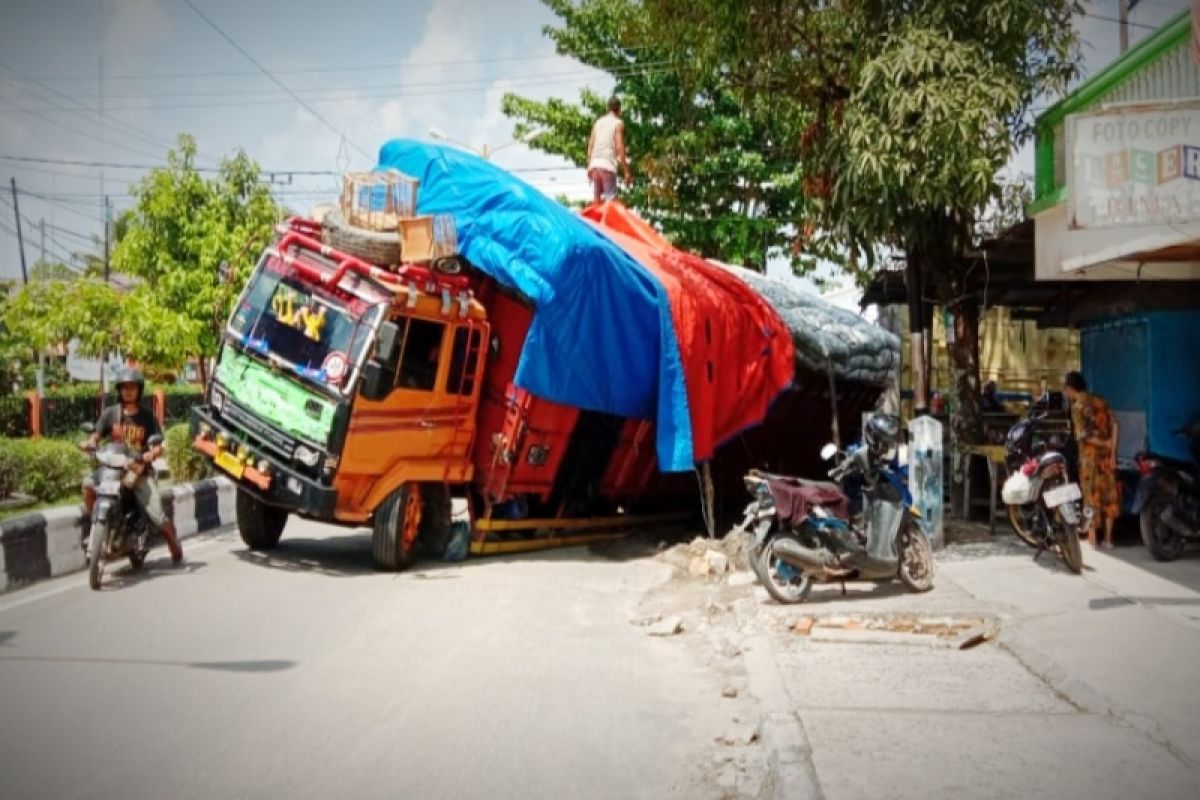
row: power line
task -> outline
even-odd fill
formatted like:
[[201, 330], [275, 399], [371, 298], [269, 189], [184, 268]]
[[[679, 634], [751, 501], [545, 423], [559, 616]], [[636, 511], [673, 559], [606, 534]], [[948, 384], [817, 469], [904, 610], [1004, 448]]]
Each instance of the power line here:
[[[102, 111], [91, 109], [77, 99], [65, 94], [50, 86], [35, 79], [30, 78], [24, 73], [7, 63], [0, 62], [0, 67], [53, 94], [70, 101], [76, 108], [68, 109], [62, 107], [45, 98], [35, 97], [33, 99], [51, 103], [60, 110], [84, 112], [92, 116], [103, 124], [107, 122], [118, 127], [118, 132], [124, 135], [147, 144], [171, 150], [175, 145], [148, 132], [117, 119]], [[199, 153], [196, 154], [205, 160], [216, 163], [216, 160]]]
[[345, 135], [344, 131], [339, 130], [290, 89], [279, 79], [257, 61], [252, 55], [239, 45], [227, 34], [211, 20], [201, 12], [191, 0], [182, 0], [198, 16], [265, 75], [287, 93], [299, 104], [335, 134], [341, 136], [362, 155], [373, 162], [374, 157], [363, 148]]
[[[342, 65], [323, 67], [281, 68], [272, 70], [276, 75], [293, 74], [315, 74], [341, 72], [362, 72], [406, 69], [435, 68], [457, 66], [466, 66], [546, 60], [566, 54], [551, 53], [546, 55], [509, 57], [432, 62], [394, 62], [363, 65]], [[105, 74], [107, 79], [118, 80], [156, 80], [217, 77], [242, 77], [258, 75], [261, 71], [207, 71], [202, 72]], [[40, 76], [37, 80], [52, 82], [90, 82], [95, 80], [95, 76]], [[577, 59], [596, 55], [613, 54], [614, 50], [610, 48], [600, 48], [569, 55]], [[647, 48], [634, 46], [621, 48], [624, 52], [634, 52]]]
[[[520, 75], [500, 75], [478, 78], [416, 82], [397, 82], [305, 88], [294, 89], [297, 94], [314, 95], [323, 95], [331, 93], [426, 88], [442, 88], [483, 84], [489, 86], [498, 82], [519, 82], [529, 80], [542, 80], [551, 78], [586, 77], [598, 72], [614, 77], [653, 72], [674, 72], [673, 62], [669, 60], [656, 61], [632, 64], [607, 70], [588, 69], [571, 71], [543, 72]], [[279, 95], [280, 89], [235, 89], [228, 90], [104, 93], [104, 99], [155, 98], [168, 98]], [[97, 100], [98, 94], [68, 95], [60, 94], [64, 98], [75, 100]], [[342, 98], [323, 98], [328, 99], [346, 99]]]
[[[1121, 24], [1121, 20], [1116, 18], [1081, 10], [1078, 13], [1083, 16], [1098, 20], [1117, 24]], [[1130, 20], [1125, 22], [1127, 26], [1153, 31], [1157, 30], [1162, 26], [1157, 26], [1140, 23]]]
[[[143, 170], [159, 169], [169, 165], [165, 163], [145, 164], [37, 157], [8, 154], [0, 154], [0, 160], [4, 160], [29, 163], [51, 164], [100, 168]], [[260, 169], [263, 175], [280, 175], [285, 174], [307, 176], [327, 176], [340, 174], [332, 170]], [[191, 168], [198, 172], [216, 173], [221, 170], [216, 167], [202, 167], [195, 166]], [[71, 177], [84, 177], [82, 176], [67, 176]]]
[[[95, 132], [89, 133], [46, 116], [38, 110], [26, 108], [15, 103], [11, 99], [0, 97], [0, 103], [4, 103], [20, 111], [31, 114], [51, 124], [84, 137], [90, 141], [95, 139]], [[144, 157], [157, 158], [158, 154], [151, 154], [136, 148], [114, 142], [112, 144], [118, 148]]]

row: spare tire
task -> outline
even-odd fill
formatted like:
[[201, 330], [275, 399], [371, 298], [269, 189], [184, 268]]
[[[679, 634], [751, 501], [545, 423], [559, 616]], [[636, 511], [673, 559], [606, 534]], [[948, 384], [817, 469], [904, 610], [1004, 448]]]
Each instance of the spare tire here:
[[324, 243], [340, 251], [377, 265], [393, 265], [401, 262], [401, 251], [399, 234], [395, 232], [380, 232], [349, 225], [339, 210], [334, 210], [326, 214], [322, 222], [322, 238]]

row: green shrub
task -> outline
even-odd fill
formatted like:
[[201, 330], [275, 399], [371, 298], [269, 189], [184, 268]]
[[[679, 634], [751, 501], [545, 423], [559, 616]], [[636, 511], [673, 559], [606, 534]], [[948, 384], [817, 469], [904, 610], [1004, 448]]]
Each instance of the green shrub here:
[[31, 496], [44, 503], [79, 496], [81, 482], [91, 467], [89, 460], [78, 449], [75, 442], [51, 439], [0, 439], [0, 494], [9, 494], [14, 490]]
[[194, 481], [210, 477], [213, 473], [212, 467], [207, 458], [193, 447], [188, 424], [182, 423], [167, 428], [165, 435], [165, 456], [171, 472], [172, 479], [177, 483]]

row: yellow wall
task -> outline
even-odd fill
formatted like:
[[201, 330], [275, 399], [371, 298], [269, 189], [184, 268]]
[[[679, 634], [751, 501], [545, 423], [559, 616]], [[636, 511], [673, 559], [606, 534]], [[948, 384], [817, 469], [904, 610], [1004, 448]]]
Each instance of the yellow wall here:
[[[1009, 308], [991, 308], [985, 312], [980, 324], [980, 363], [981, 381], [996, 380], [1000, 391], [1020, 391], [1038, 395], [1046, 388], [1057, 389], [1066, 370], [1080, 369], [1079, 331], [1067, 329], [1039, 329], [1033, 320], [1012, 320]], [[949, 358], [946, 346], [944, 317], [939, 311], [934, 317], [931, 389], [946, 392], [950, 384]], [[899, 323], [902, 341], [901, 358], [901, 387], [906, 390], [911, 389], [911, 355], [907, 307], [892, 307]]]

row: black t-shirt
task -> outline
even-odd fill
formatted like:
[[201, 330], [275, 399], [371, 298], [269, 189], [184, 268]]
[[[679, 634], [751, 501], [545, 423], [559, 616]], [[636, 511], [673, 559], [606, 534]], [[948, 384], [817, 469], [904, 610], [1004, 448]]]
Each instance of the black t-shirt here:
[[140, 405], [135, 413], [129, 415], [120, 404], [107, 407], [101, 417], [97, 428], [102, 442], [111, 439], [123, 441], [126, 446], [136, 452], [144, 451], [146, 439], [154, 435], [161, 434], [161, 430], [155, 416], [151, 411]]

